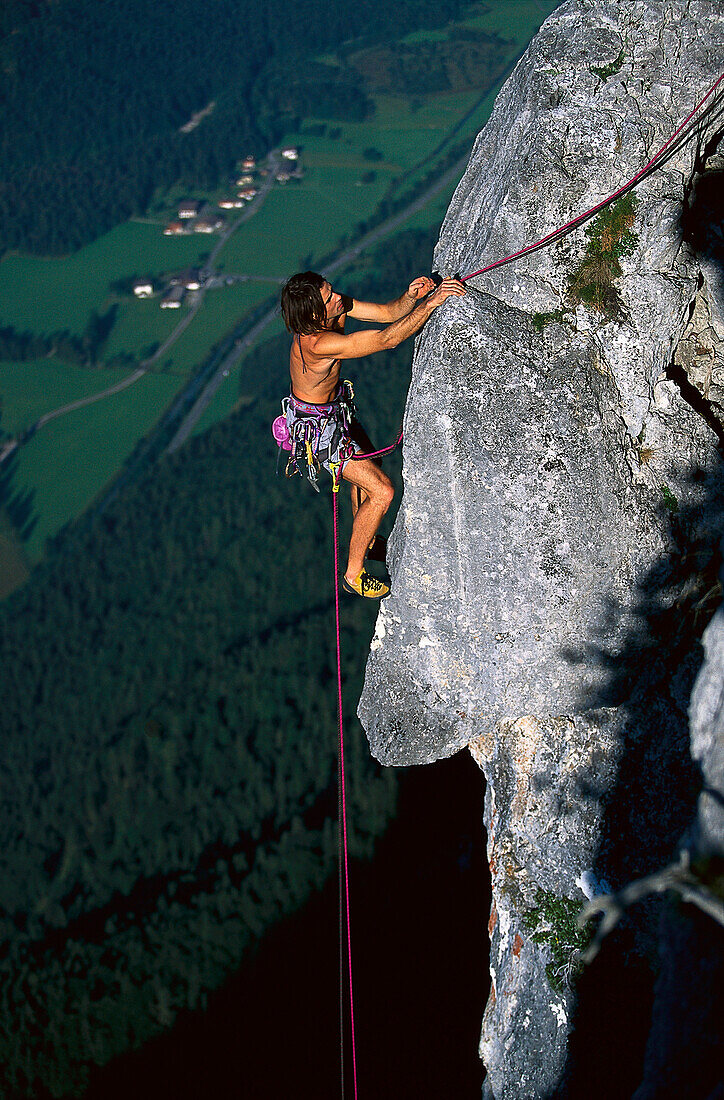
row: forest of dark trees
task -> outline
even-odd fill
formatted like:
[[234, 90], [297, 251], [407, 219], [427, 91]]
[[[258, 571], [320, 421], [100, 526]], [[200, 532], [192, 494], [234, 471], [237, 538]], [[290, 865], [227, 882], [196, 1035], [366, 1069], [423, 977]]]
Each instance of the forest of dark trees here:
[[[0, 606], [0, 697], [2, 701], [0, 867], [3, 890], [0, 917], [0, 1092], [42, 1096], [80, 1095], [88, 1063], [102, 1063], [171, 1025], [177, 1013], [195, 1006], [233, 970], [269, 925], [300, 906], [330, 876], [336, 855], [336, 713], [331, 499], [296, 479], [275, 478], [276, 451], [269, 428], [288, 385], [288, 337], [265, 343], [245, 361], [241, 389], [253, 402], [140, 475], [103, 509], [97, 509], [61, 532], [27, 584]], [[396, 776], [375, 766], [354, 713], [376, 608], [351, 598], [343, 603], [343, 648], [352, 854], [367, 856], [394, 811]], [[394, 439], [404, 404], [413, 346], [409, 343], [356, 365], [352, 371], [363, 421], [380, 444]], [[435, 232], [410, 231], [377, 249], [362, 276], [339, 285], [357, 296], [383, 300], [400, 293], [413, 275], [428, 271]], [[342, 498], [344, 542], [350, 511]]]
[[361, 77], [369, 91], [383, 92], [414, 97], [422, 93], [443, 92], [483, 87], [495, 81], [503, 72], [506, 64], [502, 47], [506, 44], [499, 36], [460, 27], [454, 30], [447, 41], [432, 41], [413, 44], [386, 44], [354, 52], [349, 57], [349, 68]]
[[[0, 254], [11, 248], [41, 254], [60, 254], [77, 248], [134, 214], [145, 212], [156, 191], [177, 183], [204, 188], [226, 179], [240, 155], [263, 152], [290, 126], [317, 110], [326, 118], [364, 118], [370, 102], [355, 67], [311, 64], [310, 57], [345, 44], [345, 50], [373, 47], [384, 41], [389, 22], [385, 0], [355, 0], [355, 4], [321, 3], [317, 0], [268, 0], [262, 5], [246, 0], [176, 0], [172, 5], [146, 0], [107, 4], [89, 0], [3, 0], [0, 27], [0, 163]], [[435, 0], [397, 0], [395, 22], [405, 32], [449, 22], [463, 12], [464, 0], [452, 0], [442, 8]], [[213, 100], [214, 111], [190, 134], [178, 129]]]

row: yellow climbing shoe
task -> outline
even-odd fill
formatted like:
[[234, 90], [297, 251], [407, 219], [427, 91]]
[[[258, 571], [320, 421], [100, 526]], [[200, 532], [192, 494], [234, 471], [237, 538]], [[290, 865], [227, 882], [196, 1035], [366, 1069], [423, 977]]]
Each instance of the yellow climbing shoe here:
[[343, 586], [346, 591], [368, 598], [377, 599], [381, 599], [388, 595], [390, 591], [390, 587], [363, 569], [355, 580], [351, 583], [345, 576], [343, 579]]

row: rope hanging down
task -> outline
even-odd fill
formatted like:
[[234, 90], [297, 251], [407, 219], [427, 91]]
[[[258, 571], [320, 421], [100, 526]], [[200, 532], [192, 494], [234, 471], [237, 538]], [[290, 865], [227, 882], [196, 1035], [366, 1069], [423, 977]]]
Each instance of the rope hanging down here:
[[[339, 758], [338, 763], [340, 854], [339, 874], [340, 892], [340, 927], [342, 922], [341, 906], [343, 882], [345, 901], [348, 981], [354, 1096], [356, 1100], [358, 1093], [355, 1037], [350, 915], [349, 880], [344, 749], [343, 708], [342, 690], [339, 597], [338, 520], [338, 494], [342, 473], [338, 471], [333, 482], [333, 519], [336, 637], [337, 663], [337, 693], [339, 733]], [[344, 1048], [342, 962], [342, 941], [340, 936], [340, 1037], [342, 1096], [344, 1100]]]
[[[340, 1025], [342, 1100], [344, 1100], [344, 1072], [343, 981], [342, 908], [343, 896], [346, 916], [347, 963], [354, 1097], [358, 1097], [350, 923], [350, 907], [344, 752], [343, 703], [342, 694], [339, 596], [338, 527], [338, 493], [341, 481], [341, 470], [338, 470], [333, 483], [333, 518], [337, 675], [339, 739], [338, 778], [339, 792], [339, 827], [340, 831], [339, 852], [340, 928]], [[653, 170], [663, 155], [724, 80], [724, 73], [714, 83], [668, 140], [637, 174], [605, 199], [534, 243], [476, 271], [460, 277], [460, 281], [464, 282], [539, 249], [585, 221], [634, 186], [648, 173]], [[392, 444], [377, 451], [351, 456], [352, 460], [381, 457], [393, 451], [402, 442], [403, 434], [401, 429], [398, 437]]]

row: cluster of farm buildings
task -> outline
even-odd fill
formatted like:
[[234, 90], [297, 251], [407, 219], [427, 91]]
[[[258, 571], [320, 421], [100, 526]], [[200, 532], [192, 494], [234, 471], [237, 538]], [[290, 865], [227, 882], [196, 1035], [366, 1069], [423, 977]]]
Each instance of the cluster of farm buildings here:
[[[299, 150], [293, 147], [286, 147], [280, 150], [281, 163], [268, 160], [264, 166], [258, 166], [254, 156], [247, 156], [240, 163], [240, 174], [235, 181], [237, 193], [235, 198], [221, 198], [216, 205], [222, 210], [241, 208], [253, 200], [258, 193], [258, 176], [268, 177], [270, 171], [274, 171], [275, 183], [284, 184], [293, 179], [300, 179], [302, 175], [299, 164]], [[224, 216], [213, 209], [211, 204], [188, 199], [178, 206], [178, 219], [167, 224], [163, 231], [165, 235], [177, 235], [193, 233], [211, 233], [223, 230], [225, 223]], [[159, 307], [166, 309], [175, 309], [180, 307], [188, 291], [197, 291], [206, 285], [213, 276], [209, 271], [192, 268], [165, 281]], [[150, 279], [137, 279], [133, 284], [133, 293], [138, 298], [149, 298], [154, 296], [162, 289]]]
[[[204, 286], [208, 277], [208, 273], [192, 268], [167, 280], [165, 284], [164, 293], [160, 303], [161, 308], [180, 308], [187, 291], [195, 291]], [[133, 293], [139, 299], [153, 297], [158, 290], [151, 279], [137, 279], [133, 285]]]
[[[224, 217], [213, 210], [209, 204], [188, 200], [179, 205], [177, 219], [167, 224], [163, 231], [165, 235], [180, 235], [194, 232], [213, 233], [224, 228]], [[240, 167], [241, 173], [235, 181], [237, 192], [235, 197], [226, 197], [219, 200], [217, 205], [221, 210], [241, 209], [256, 197], [259, 191], [256, 176], [267, 176], [270, 170], [268, 166], [258, 167], [255, 156], [247, 156], [241, 162]], [[293, 178], [300, 178], [301, 174], [299, 168], [299, 152], [294, 146], [281, 149], [281, 156], [287, 163], [282, 167], [276, 167], [275, 178], [277, 183], [284, 184]]]

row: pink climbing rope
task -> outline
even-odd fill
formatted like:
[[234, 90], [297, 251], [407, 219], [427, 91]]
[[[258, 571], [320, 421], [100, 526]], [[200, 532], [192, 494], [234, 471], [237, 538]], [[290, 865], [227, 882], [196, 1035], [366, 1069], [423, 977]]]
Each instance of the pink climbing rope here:
[[378, 457], [383, 456], [393, 451], [401, 443], [403, 436], [402, 430], [400, 430], [398, 437], [393, 443], [388, 446], [377, 451], [366, 453], [358, 453], [349, 456], [351, 460], [358, 460]]
[[[350, 903], [346, 804], [344, 748], [343, 707], [341, 667], [338, 541], [338, 492], [341, 479], [341, 470], [334, 479], [333, 494], [333, 519], [336, 633], [339, 742], [340, 827], [342, 838], [340, 857], [343, 863], [346, 910], [347, 957], [351, 1039], [354, 1093], [355, 1100], [357, 1096], [357, 1072], [355, 1034], [351, 941], [350, 926]], [[344, 1091], [344, 1066], [342, 1061], [342, 1087]], [[343, 1034], [341, 1039], [343, 1051]], [[340, 867], [340, 879], [342, 871]]]
[[659, 150], [637, 174], [606, 198], [586, 211], [530, 245], [474, 272], [460, 277], [460, 281], [464, 282], [511, 261], [539, 248], [567, 230], [574, 227], [594, 214], [632, 187], [651, 169], [712, 94], [724, 79], [724, 73], [714, 83], [677, 129]]
[[[472, 273], [459, 277], [461, 282], [465, 282], [473, 278], [510, 262], [540, 248], [566, 231], [575, 227], [609, 204], [626, 191], [630, 189], [648, 172], [652, 169], [666, 151], [724, 80], [723, 73], [713, 84], [667, 141], [637, 174], [606, 198], [586, 211], [535, 242]], [[387, 447], [371, 453], [352, 455], [352, 459], [372, 458], [385, 455], [392, 451], [402, 442], [403, 434], [401, 430], [396, 441]]]

